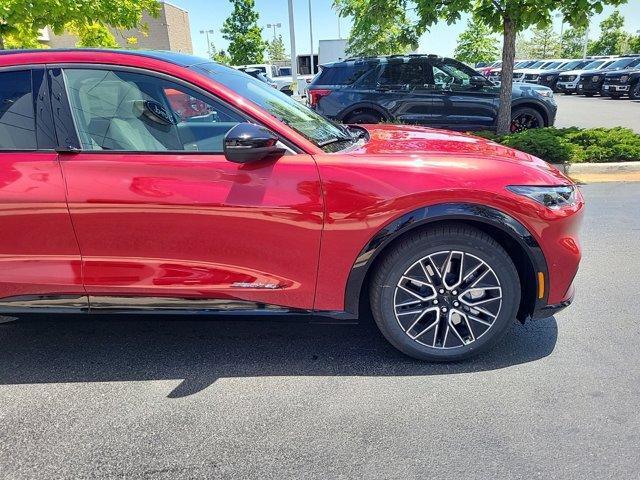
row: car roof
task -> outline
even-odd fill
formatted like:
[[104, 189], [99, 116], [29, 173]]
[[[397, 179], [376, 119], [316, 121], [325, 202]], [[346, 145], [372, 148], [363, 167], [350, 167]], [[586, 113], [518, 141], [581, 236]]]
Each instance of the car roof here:
[[116, 54], [146, 57], [164, 61], [185, 67], [189, 67], [195, 65], [214, 62], [205, 58], [172, 51], [152, 50], [136, 50], [85, 48], [69, 48], [65, 49], [35, 49], [13, 50], [4, 50], [0, 51], [0, 57], [22, 54], [41, 54], [45, 53], [52, 56], [52, 61], [55, 61], [55, 55], [58, 53], [66, 53], [89, 52], [93, 54], [101, 55]]
[[375, 56], [351, 57], [333, 62], [329, 62], [323, 65], [325, 67], [332, 67], [340, 65], [353, 65], [359, 63], [387, 63], [396, 60], [407, 60], [424, 58], [435, 59], [442, 59], [447, 58], [442, 56], [433, 54], [407, 54], [405, 55], [397, 55]]

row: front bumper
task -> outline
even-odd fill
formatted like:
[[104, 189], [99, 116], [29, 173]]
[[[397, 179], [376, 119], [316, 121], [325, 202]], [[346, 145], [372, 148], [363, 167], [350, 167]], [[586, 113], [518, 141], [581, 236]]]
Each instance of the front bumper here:
[[574, 295], [571, 295], [571, 297], [559, 303], [555, 304], [550, 304], [542, 308], [535, 310], [531, 318], [534, 320], [548, 318], [553, 316], [566, 308], [571, 305], [574, 299]]
[[571, 82], [562, 82], [558, 81], [556, 84], [556, 88], [558, 92], [575, 92], [577, 88], [578, 83], [577, 81]]
[[602, 82], [594, 82], [589, 79], [588, 81], [584, 81], [579, 83], [577, 87], [577, 92], [581, 94], [597, 94], [601, 93]]
[[628, 85], [622, 85], [604, 84], [602, 88], [602, 94], [605, 95], [620, 94], [624, 94], [629, 92], [630, 86]]

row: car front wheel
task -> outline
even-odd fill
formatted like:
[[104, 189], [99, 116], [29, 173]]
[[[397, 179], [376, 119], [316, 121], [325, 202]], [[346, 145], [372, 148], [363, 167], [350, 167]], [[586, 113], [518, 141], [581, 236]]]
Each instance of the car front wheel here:
[[506, 251], [491, 237], [479, 230], [467, 226], [451, 224], [421, 231], [402, 239], [387, 252], [375, 270], [370, 287], [370, 299], [373, 316], [381, 332], [391, 344], [404, 353], [417, 359], [433, 361], [451, 361], [462, 360], [486, 351], [502, 337], [516, 316], [520, 300], [520, 284], [517, 271]]
[[533, 128], [539, 128], [544, 126], [544, 120], [541, 114], [535, 109], [528, 107], [520, 107], [522, 108], [517, 108], [512, 111], [512, 117], [510, 129], [512, 133], [518, 132]]

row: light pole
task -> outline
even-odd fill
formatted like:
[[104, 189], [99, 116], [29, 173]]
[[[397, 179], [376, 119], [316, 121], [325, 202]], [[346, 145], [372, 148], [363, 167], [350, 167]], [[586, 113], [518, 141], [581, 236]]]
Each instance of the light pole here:
[[276, 38], [276, 28], [281, 28], [282, 24], [280, 23], [272, 23], [274, 24], [268, 23], [266, 26], [268, 29], [271, 28], [273, 29], [273, 40], [277, 39]]
[[559, 13], [554, 16], [557, 18], [561, 18], [560, 35], [560, 44], [561, 50], [563, 47], [563, 39], [564, 19], [564, 15], [561, 13]]
[[583, 44], [583, 60], [586, 60], [588, 43], [589, 27], [590, 19], [589, 17], [589, 21], [586, 27]]
[[310, 74], [314, 76], [314, 49], [313, 38], [312, 17], [311, 0], [308, 0], [309, 14], [309, 20], [310, 42]]
[[199, 33], [201, 34], [205, 34], [206, 36], [207, 48], [207, 52], [210, 59], [212, 55], [210, 39], [209, 38], [209, 34], [213, 34], [215, 30], [211, 29], [207, 29], [209, 30], [200, 30]]
[[292, 67], [292, 86], [294, 96], [298, 92], [297, 69], [298, 69], [295, 42], [295, 32], [294, 17], [293, 0], [288, 0], [289, 27], [290, 31], [291, 69]]

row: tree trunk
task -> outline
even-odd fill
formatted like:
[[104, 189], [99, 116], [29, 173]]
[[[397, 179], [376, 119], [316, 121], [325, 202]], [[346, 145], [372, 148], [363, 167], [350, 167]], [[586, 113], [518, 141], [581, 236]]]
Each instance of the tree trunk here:
[[501, 82], [497, 126], [497, 134], [506, 134], [510, 132], [513, 70], [515, 57], [516, 27], [511, 19], [505, 16], [504, 19], [502, 60], [501, 71]]

